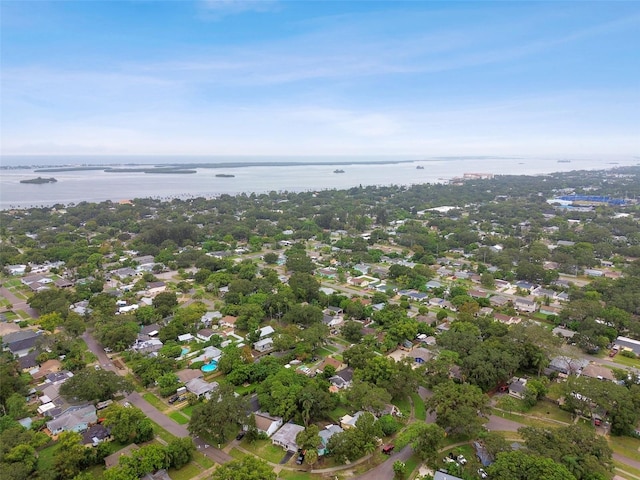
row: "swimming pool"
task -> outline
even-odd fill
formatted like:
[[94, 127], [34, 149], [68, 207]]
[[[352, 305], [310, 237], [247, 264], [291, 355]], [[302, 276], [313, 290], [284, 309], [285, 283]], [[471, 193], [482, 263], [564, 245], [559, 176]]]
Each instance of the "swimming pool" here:
[[190, 348], [188, 347], [183, 347], [181, 350], [181, 356], [183, 356], [187, 354], [190, 350]]
[[205, 373], [214, 371], [218, 368], [217, 367], [218, 362], [215, 360], [211, 360], [211, 362], [207, 364], [202, 366], [201, 369]]

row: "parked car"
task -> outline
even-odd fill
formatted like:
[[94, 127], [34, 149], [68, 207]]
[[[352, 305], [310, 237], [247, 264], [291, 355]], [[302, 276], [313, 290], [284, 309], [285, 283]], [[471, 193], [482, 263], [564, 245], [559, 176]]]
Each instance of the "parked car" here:
[[456, 459], [456, 461], [460, 463], [461, 465], [465, 465], [467, 463], [467, 459], [463, 456], [465, 455], [458, 455]]
[[306, 451], [304, 450], [298, 450], [298, 454], [299, 454], [296, 460], [296, 464], [300, 466], [303, 462], [305, 458]]
[[169, 404], [173, 404], [177, 401], [178, 401], [180, 397], [177, 395], [173, 395], [168, 401]]
[[450, 464], [458, 464], [454, 459], [449, 457], [445, 457], [443, 460], [443, 462]]
[[382, 452], [385, 454], [390, 455], [394, 449], [396, 447], [392, 444], [388, 444], [390, 445], [386, 445], [382, 448]]
[[477, 472], [483, 480], [488, 478], [488, 475], [484, 469], [480, 468], [477, 471]]
[[246, 432], [245, 431], [241, 431], [237, 434], [236, 439], [237, 440], [242, 440], [242, 439], [246, 434]]

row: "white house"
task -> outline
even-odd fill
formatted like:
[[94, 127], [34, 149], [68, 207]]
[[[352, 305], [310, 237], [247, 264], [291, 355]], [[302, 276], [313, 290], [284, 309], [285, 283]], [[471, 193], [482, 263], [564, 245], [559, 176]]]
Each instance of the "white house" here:
[[297, 434], [304, 430], [303, 426], [298, 425], [291, 423], [287, 423], [280, 428], [272, 437], [272, 444], [280, 446], [287, 451], [295, 452], [299, 449], [296, 439]]
[[280, 417], [271, 416], [267, 413], [256, 411], [254, 415], [257, 430], [262, 433], [270, 437], [283, 425], [283, 419]]
[[269, 351], [273, 349], [273, 339], [269, 337], [268, 337], [258, 341], [253, 344], [254, 349], [259, 352], [264, 352]]

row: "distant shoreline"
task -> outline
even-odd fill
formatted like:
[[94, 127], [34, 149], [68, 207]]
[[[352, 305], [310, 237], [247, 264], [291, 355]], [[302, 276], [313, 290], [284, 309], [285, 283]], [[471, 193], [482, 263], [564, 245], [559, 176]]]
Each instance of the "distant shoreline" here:
[[199, 168], [204, 169], [238, 168], [259, 167], [281, 167], [304, 166], [336, 166], [359, 165], [390, 165], [420, 162], [438, 161], [440, 160], [377, 160], [375, 161], [336, 161], [322, 162], [318, 161], [306, 162], [231, 162], [209, 163], [171, 163], [159, 165], [139, 164], [128, 164], [125, 166], [121, 164], [113, 164], [101, 166], [77, 165], [79, 166], [64, 165], [54, 166], [43, 168], [37, 168], [37, 166], [26, 166], [20, 168], [35, 168], [34, 173], [49, 173], [58, 172], [81, 171], [102, 170], [107, 173], [195, 173], [190, 170]]

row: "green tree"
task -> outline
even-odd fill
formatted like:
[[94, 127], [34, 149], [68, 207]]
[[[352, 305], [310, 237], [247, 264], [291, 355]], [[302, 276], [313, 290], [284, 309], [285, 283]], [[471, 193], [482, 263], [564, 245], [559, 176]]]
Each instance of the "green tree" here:
[[41, 316], [38, 321], [41, 327], [42, 328], [51, 332], [53, 332], [56, 328], [62, 324], [64, 320], [61, 314], [57, 312], [51, 312]]
[[417, 422], [410, 425], [408, 429], [403, 434], [403, 438], [406, 438], [411, 444], [415, 452], [422, 460], [426, 460], [431, 463], [434, 463], [439, 450], [443, 446], [446, 435], [444, 430], [439, 426], [435, 424], [429, 424]]
[[427, 399], [425, 404], [429, 412], [436, 412], [437, 418], [436, 423], [441, 427], [455, 434], [473, 436], [481, 430], [484, 422], [484, 416], [488, 414], [489, 399], [478, 387], [467, 384], [459, 384], [449, 381], [435, 386], [433, 390], [433, 396]]
[[564, 465], [557, 463], [552, 459], [529, 454], [522, 451], [507, 452], [499, 453], [495, 462], [488, 468], [487, 472], [491, 479], [502, 480], [576, 480], [576, 478]]
[[277, 476], [272, 469], [267, 463], [252, 456], [246, 456], [241, 459], [232, 461], [226, 464], [219, 466], [213, 473], [211, 480], [276, 480]]
[[65, 432], [60, 434], [58, 441], [58, 447], [55, 455], [54, 468], [60, 477], [67, 479], [73, 478], [76, 475], [81, 472], [86, 456], [87, 449], [81, 444], [82, 436], [76, 432]]
[[114, 372], [100, 369], [87, 368], [78, 372], [61, 386], [60, 391], [61, 395], [66, 397], [94, 402], [104, 401], [112, 398], [117, 392], [128, 392], [133, 391], [133, 385], [126, 379], [119, 376]]
[[104, 424], [111, 428], [111, 434], [116, 441], [123, 443], [149, 441], [153, 436], [153, 427], [151, 422], [141, 410], [130, 405], [125, 407], [117, 404], [113, 404], [105, 410], [105, 419]]
[[302, 431], [297, 434], [296, 438], [296, 442], [301, 449], [305, 450], [316, 450], [321, 444], [321, 439], [319, 435], [319, 429], [317, 425], [311, 424]]
[[237, 430], [237, 426], [242, 424], [246, 418], [247, 406], [245, 397], [236, 397], [233, 388], [230, 384], [221, 384], [216, 390], [214, 394], [214, 399], [206, 402], [195, 407], [188, 426], [190, 433], [197, 435], [208, 436], [216, 439], [219, 443], [223, 443]]

